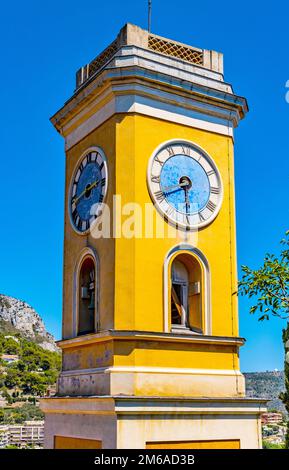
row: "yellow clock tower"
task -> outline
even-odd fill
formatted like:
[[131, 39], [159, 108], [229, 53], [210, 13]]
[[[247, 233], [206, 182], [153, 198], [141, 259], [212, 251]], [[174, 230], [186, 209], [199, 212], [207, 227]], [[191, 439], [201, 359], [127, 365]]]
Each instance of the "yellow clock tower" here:
[[41, 406], [45, 413], [45, 446], [50, 448], [261, 448], [260, 414], [265, 410], [265, 401], [245, 398], [244, 378], [239, 369], [239, 349], [245, 341], [238, 334], [235, 219], [234, 184], [234, 130], [247, 111], [246, 99], [236, 95], [223, 76], [223, 56], [218, 52], [196, 48], [152, 34], [128, 23], [112, 43], [92, 61], [77, 72], [75, 93], [52, 118], [52, 123], [65, 140], [66, 160], [63, 318], [63, 336], [59, 344], [64, 355], [56, 396], [42, 400]]

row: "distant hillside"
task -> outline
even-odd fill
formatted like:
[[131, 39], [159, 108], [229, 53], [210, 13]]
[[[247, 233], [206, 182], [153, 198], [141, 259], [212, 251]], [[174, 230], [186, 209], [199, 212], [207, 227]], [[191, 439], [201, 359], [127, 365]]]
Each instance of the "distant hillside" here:
[[277, 409], [283, 412], [286, 412], [283, 404], [279, 397], [280, 392], [284, 391], [284, 371], [265, 371], [267, 372], [262, 372], [244, 373], [246, 380], [246, 395], [249, 397], [253, 397], [264, 398], [270, 400], [268, 403], [268, 409]]
[[19, 333], [24, 337], [38, 344], [43, 348], [52, 351], [57, 351], [58, 349], [55, 343], [54, 337], [49, 333], [47, 331], [43, 321], [39, 315], [30, 305], [25, 302], [6, 295], [0, 294], [0, 332], [7, 334], [12, 334]]
[[7, 405], [21, 404], [33, 401], [34, 404], [39, 397], [45, 395], [51, 391], [55, 390], [55, 386], [61, 365], [61, 353], [46, 350], [34, 341], [30, 341], [19, 333], [7, 335], [0, 332], [0, 396], [2, 403], [0, 406], [0, 423], [11, 417], [9, 412], [1, 411], [1, 406], [6, 408]]

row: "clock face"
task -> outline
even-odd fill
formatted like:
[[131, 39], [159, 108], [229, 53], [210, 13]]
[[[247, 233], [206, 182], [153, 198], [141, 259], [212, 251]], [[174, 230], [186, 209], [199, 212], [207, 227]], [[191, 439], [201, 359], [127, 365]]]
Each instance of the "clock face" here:
[[87, 151], [78, 164], [71, 183], [69, 204], [70, 208], [70, 214], [72, 223], [75, 230], [80, 233], [84, 233], [88, 232], [93, 222], [100, 216], [102, 204], [106, 195], [107, 187], [107, 167], [105, 155], [99, 148], [94, 148]]
[[165, 217], [179, 227], [190, 229], [200, 228], [210, 223], [218, 215], [222, 200], [222, 187], [221, 178], [216, 166], [210, 157], [203, 151], [192, 144], [185, 141], [173, 141], [163, 146], [155, 153], [150, 162], [148, 173], [148, 183], [151, 196], [157, 207]]

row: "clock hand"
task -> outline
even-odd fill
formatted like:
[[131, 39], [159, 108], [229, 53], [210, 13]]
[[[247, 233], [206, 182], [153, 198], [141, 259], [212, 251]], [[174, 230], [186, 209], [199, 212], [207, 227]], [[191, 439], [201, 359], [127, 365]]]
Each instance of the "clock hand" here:
[[189, 193], [190, 187], [186, 181], [186, 184], [184, 185], [185, 197], [186, 213], [187, 214], [189, 213], [190, 207]]
[[162, 192], [168, 192], [174, 189], [179, 188], [185, 187], [188, 184], [185, 182], [184, 182], [171, 186], [167, 187], [162, 189]]
[[88, 191], [89, 191], [95, 187], [99, 182], [99, 180], [96, 180], [96, 181], [92, 183], [92, 184], [85, 188], [85, 189], [81, 194], [76, 197], [75, 196], [72, 200], [72, 203], [77, 203], [80, 198]]
[[188, 214], [190, 208], [190, 204], [188, 196], [188, 193], [189, 189], [187, 185], [186, 185], [184, 189], [185, 193], [185, 199], [186, 213]]

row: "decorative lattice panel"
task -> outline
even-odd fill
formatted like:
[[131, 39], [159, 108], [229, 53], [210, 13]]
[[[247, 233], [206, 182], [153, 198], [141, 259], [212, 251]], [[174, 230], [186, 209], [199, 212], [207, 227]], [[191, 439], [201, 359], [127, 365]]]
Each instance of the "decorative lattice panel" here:
[[150, 35], [148, 41], [148, 45], [149, 49], [151, 49], [155, 51], [166, 55], [175, 57], [199, 65], [203, 65], [203, 52], [175, 43]]
[[98, 70], [110, 60], [117, 50], [117, 40], [116, 40], [110, 44], [96, 59], [92, 61], [89, 65], [88, 77], [90, 77]]

